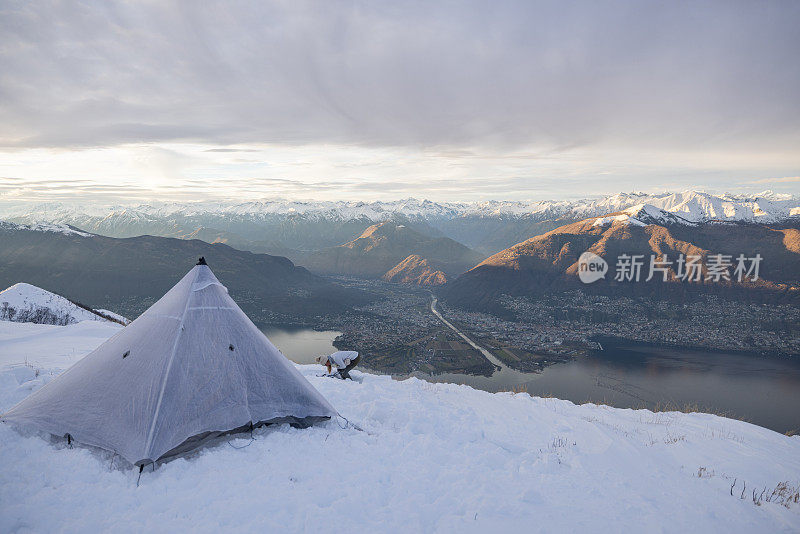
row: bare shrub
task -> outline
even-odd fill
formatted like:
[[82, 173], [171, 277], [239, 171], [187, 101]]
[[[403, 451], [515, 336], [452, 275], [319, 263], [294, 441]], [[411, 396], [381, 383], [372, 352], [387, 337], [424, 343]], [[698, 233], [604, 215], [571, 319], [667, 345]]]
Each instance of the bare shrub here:
[[738, 479], [735, 479], [730, 489], [731, 496], [738, 496], [741, 501], [749, 496], [755, 506], [760, 506], [766, 502], [776, 503], [787, 508], [800, 503], [800, 486], [794, 485], [787, 481], [781, 482], [771, 489], [765, 486], [761, 489], [755, 488], [747, 492], [747, 484], [743, 481], [741, 490], [734, 493], [734, 489], [737, 485]]

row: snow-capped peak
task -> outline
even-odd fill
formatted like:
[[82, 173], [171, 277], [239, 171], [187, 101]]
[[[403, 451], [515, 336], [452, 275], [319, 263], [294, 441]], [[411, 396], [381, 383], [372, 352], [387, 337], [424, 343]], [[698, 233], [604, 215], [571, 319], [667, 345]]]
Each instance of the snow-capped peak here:
[[643, 203], [635, 205], [623, 210], [618, 215], [611, 215], [598, 218], [594, 221], [593, 226], [604, 226], [611, 223], [616, 222], [638, 226], [645, 226], [648, 224], [672, 224], [676, 223], [687, 224], [695, 224], [694, 222], [683, 218], [670, 212], [647, 203]]
[[639, 204], [623, 210], [623, 213], [635, 219], [639, 225], [654, 224], [688, 224], [692, 225], [696, 224], [695, 222], [673, 213], [649, 204]]
[[598, 218], [594, 221], [593, 226], [603, 226], [617, 222], [638, 226], [645, 226], [646, 224], [631, 214], [627, 213], [623, 213], [623, 214], [607, 216]]
[[111, 315], [82, 307], [64, 297], [27, 283], [17, 283], [0, 292], [0, 320], [19, 322], [29, 322], [43, 324], [65, 325], [87, 320], [119, 322], [126, 325], [128, 320], [116, 314]]
[[656, 218], [660, 217], [667, 212], [650, 204], [638, 204], [622, 211], [627, 214], [633, 216], [640, 216], [644, 215], [649, 217]]

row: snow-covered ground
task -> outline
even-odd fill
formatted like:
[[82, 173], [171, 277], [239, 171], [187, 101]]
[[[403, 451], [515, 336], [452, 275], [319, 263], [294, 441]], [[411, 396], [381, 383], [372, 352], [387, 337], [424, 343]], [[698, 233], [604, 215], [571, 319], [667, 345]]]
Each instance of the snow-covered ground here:
[[[65, 532], [194, 530], [208, 532], [225, 528], [243, 531], [380, 532], [570, 531], [765, 532], [800, 530], [800, 503], [753, 502], [753, 489], [765, 498], [783, 481], [796, 488], [800, 480], [800, 437], [788, 437], [754, 425], [705, 414], [655, 413], [645, 410], [624, 410], [510, 393], [492, 394], [461, 386], [354, 373], [356, 383], [316, 377], [319, 367], [299, 366], [303, 373], [360, 431], [336, 421], [302, 431], [285, 426], [257, 431], [254, 441], [238, 437], [144, 473], [138, 487], [136, 470], [119, 468], [119, 459], [101, 452], [20, 434], [0, 423], [0, 532]], [[84, 322], [64, 327], [0, 322], [0, 411], [4, 411], [118, 331], [119, 324]]]

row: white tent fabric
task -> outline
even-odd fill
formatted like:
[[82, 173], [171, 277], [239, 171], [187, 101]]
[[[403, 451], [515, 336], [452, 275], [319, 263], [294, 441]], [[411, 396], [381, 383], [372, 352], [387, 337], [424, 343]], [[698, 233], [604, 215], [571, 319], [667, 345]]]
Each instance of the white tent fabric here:
[[253, 324], [206, 265], [197, 265], [165, 295], [137, 319], [59, 376], [1, 416], [2, 420], [61, 436], [69, 435], [78, 442], [114, 451], [133, 464], [142, 465], [158, 459], [190, 438], [209, 432], [224, 432], [247, 425], [278, 420], [314, 420], [335, 416], [337, 412], [327, 401]]

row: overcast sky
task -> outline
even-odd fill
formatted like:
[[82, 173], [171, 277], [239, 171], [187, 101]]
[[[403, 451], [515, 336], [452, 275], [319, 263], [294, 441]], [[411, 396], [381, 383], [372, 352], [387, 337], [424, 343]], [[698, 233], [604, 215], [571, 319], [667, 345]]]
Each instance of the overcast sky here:
[[85, 200], [249, 198], [390, 199], [411, 196], [441, 200], [568, 198], [633, 190], [655, 191], [699, 188], [714, 191], [757, 192], [766, 189], [800, 194], [800, 1], [649, 2], [325, 2], [38, 2], [3, 0], [0, 4], [0, 200], [76, 199]]

